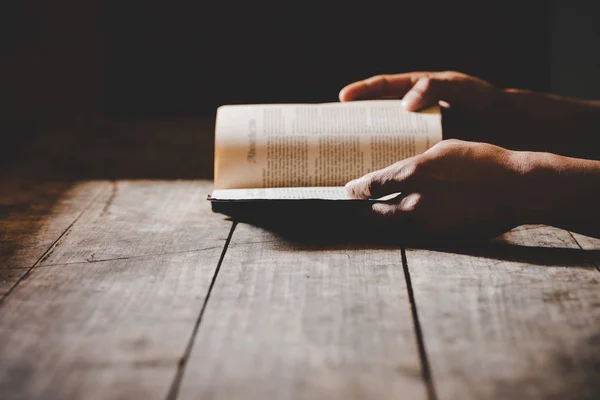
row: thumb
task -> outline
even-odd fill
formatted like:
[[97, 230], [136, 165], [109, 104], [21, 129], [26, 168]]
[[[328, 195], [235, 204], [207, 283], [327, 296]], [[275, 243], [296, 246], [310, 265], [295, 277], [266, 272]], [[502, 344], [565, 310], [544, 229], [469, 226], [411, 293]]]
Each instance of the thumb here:
[[410, 184], [415, 178], [418, 162], [419, 155], [398, 162], [392, 165], [380, 170], [372, 172], [360, 178], [348, 182], [345, 186], [347, 192], [350, 197], [360, 199], [377, 199], [389, 195], [405, 191]]
[[494, 87], [487, 82], [462, 74], [450, 72], [440, 72], [420, 77], [405, 95], [402, 100], [405, 108], [410, 111], [416, 111], [437, 104], [441, 101], [452, 106], [468, 109], [474, 109], [478, 107], [485, 106], [493, 99]]
[[449, 96], [453, 97], [457, 95], [447, 88], [449, 87], [448, 81], [444, 81], [434, 77], [421, 77], [402, 99], [402, 103], [405, 108], [410, 111], [416, 111], [436, 104], [440, 100], [446, 100]]

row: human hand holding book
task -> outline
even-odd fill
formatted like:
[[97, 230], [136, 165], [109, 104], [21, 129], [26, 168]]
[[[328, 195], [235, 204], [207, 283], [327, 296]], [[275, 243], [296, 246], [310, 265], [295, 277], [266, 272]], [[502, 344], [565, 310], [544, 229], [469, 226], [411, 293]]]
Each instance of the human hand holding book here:
[[350, 180], [385, 167], [398, 161], [424, 152], [442, 140], [441, 110], [437, 106], [418, 112], [405, 111], [398, 100], [373, 100], [346, 103], [298, 104], [236, 105], [223, 106], [218, 109], [215, 133], [215, 189], [209, 198], [212, 202], [235, 202], [281, 200], [353, 200], [343, 187]]
[[[362, 218], [374, 227], [392, 229], [393, 236], [402, 233], [449, 238], [469, 237], [490, 238], [523, 223], [544, 223], [598, 237], [598, 210], [600, 163], [597, 159], [597, 146], [590, 145], [592, 127], [598, 126], [600, 102], [575, 100], [526, 91], [495, 88], [486, 82], [455, 72], [419, 73], [375, 77], [349, 85], [340, 92], [341, 104], [267, 105], [224, 106], [218, 110], [215, 159], [215, 190], [212, 195], [213, 210], [225, 212], [225, 205], [245, 204], [244, 215], [284, 217], [296, 217], [297, 221], [325, 218], [344, 229], [353, 227]], [[445, 108], [445, 136], [476, 140], [472, 142], [443, 140], [439, 104]], [[590, 160], [547, 153], [556, 149], [559, 153], [589, 156]], [[367, 100], [402, 96], [404, 102], [396, 100]], [[400, 191], [399, 198], [388, 201], [380, 196], [394, 196]], [[316, 206], [307, 211], [306, 202]], [[504, 145], [499, 147], [481, 141]]]

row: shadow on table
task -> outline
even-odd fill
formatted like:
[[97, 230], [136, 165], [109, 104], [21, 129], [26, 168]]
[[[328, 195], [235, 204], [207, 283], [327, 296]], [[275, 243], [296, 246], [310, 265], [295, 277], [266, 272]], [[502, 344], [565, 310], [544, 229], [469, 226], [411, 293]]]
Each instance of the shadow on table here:
[[497, 260], [519, 262], [545, 266], [588, 266], [600, 261], [600, 250], [583, 250], [579, 248], [530, 246], [506, 242], [500, 238], [489, 240], [462, 239], [458, 237], [451, 239], [435, 240], [400, 231], [400, 227], [389, 227], [373, 222], [368, 216], [369, 203], [341, 202], [323, 202], [307, 211], [306, 206], [299, 203], [295, 206], [284, 202], [266, 202], [251, 204], [245, 204], [241, 207], [230, 204], [224, 208], [216, 207], [216, 211], [226, 214], [233, 220], [266, 229], [296, 247], [301, 246], [303, 250], [319, 250], [351, 246], [355, 248], [408, 248], [423, 249]]
[[460, 244], [449, 246], [434, 246], [429, 248], [439, 251], [505, 261], [519, 262], [545, 266], [588, 266], [597, 262], [596, 260], [600, 260], [600, 250], [584, 250], [577, 248], [528, 246], [503, 242], [495, 240], [482, 243], [464, 244]]
[[590, 334], [572, 347], [552, 353], [544, 363], [540, 363], [536, 368], [532, 368], [518, 379], [504, 380], [499, 378], [494, 384], [492, 398], [516, 398], [567, 399], [591, 400], [600, 398], [600, 380], [597, 375], [600, 370], [600, 332]]

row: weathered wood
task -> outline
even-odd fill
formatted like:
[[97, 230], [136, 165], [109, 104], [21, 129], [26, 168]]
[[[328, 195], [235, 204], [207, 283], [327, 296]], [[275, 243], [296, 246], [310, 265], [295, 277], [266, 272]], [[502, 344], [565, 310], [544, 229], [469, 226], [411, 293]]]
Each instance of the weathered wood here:
[[590, 262], [594, 264], [600, 272], [600, 239], [582, 235], [577, 233], [572, 232], [572, 234], [577, 243], [582, 249], [586, 250], [589, 257]]
[[197, 181], [162, 182], [158, 181], [124, 181], [115, 183], [100, 194], [93, 204], [70, 229], [70, 233], [7, 298], [0, 310], [0, 391], [2, 399], [23, 398], [60, 399], [64, 398], [105, 399], [123, 398], [164, 399], [168, 392], [190, 339], [232, 223], [211, 212], [205, 197], [211, 190], [211, 184]]
[[41, 183], [4, 178], [0, 182], [1, 189], [0, 194], [0, 303], [9, 292], [43, 256], [46, 252], [51, 251], [52, 245], [67, 234], [70, 226], [91, 203], [101, 190], [108, 186], [108, 182], [93, 182], [75, 185], [69, 182], [53, 182]]
[[210, 297], [181, 385], [178, 398], [245, 399], [338, 398], [349, 399], [422, 398], [426, 396], [403, 269], [400, 248], [368, 247], [361, 249], [348, 245], [324, 246], [295, 243], [283, 240], [274, 234], [246, 224], [239, 224], [235, 230]]
[[579, 249], [569, 232], [544, 226], [522, 226], [490, 244], [443, 251], [416, 249], [407, 250], [407, 260], [427, 353], [439, 399], [600, 399], [600, 381], [597, 376], [600, 360], [600, 273], [588, 263], [589, 255]]
[[600, 250], [600, 239], [582, 235], [577, 233], [572, 233], [574, 237], [577, 242], [581, 247], [582, 248], [588, 250]]

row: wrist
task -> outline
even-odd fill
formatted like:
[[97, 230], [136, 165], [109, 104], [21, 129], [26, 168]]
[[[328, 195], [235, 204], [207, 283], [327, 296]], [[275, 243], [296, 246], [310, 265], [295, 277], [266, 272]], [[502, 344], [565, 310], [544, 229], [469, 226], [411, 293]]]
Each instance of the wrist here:
[[550, 153], [518, 151], [512, 153], [511, 158], [513, 167], [517, 173], [516, 195], [520, 203], [517, 207], [516, 214], [519, 224], [543, 224], [561, 226], [576, 218], [582, 218], [581, 210], [588, 209], [596, 209], [600, 191], [598, 184], [600, 180], [600, 162], [589, 160], [572, 158]]
[[[552, 94], [536, 92], [520, 89], [501, 89], [501, 93], [496, 95], [496, 102], [495, 107], [503, 116], [502, 121], [507, 124], [502, 128], [513, 133], [498, 138], [500, 146], [508, 148], [549, 152], [577, 158], [600, 159], [597, 147], [586, 145], [591, 132], [600, 130], [600, 101], [577, 100]], [[568, 134], [569, 140], [564, 139]]]
[[564, 157], [549, 153], [522, 151], [513, 151], [511, 155], [511, 166], [517, 177], [517, 182], [514, 188], [513, 196], [516, 200], [514, 206], [514, 217], [519, 224], [552, 224], [555, 217], [566, 207], [568, 202], [565, 197], [566, 182], [564, 182], [565, 168]]

